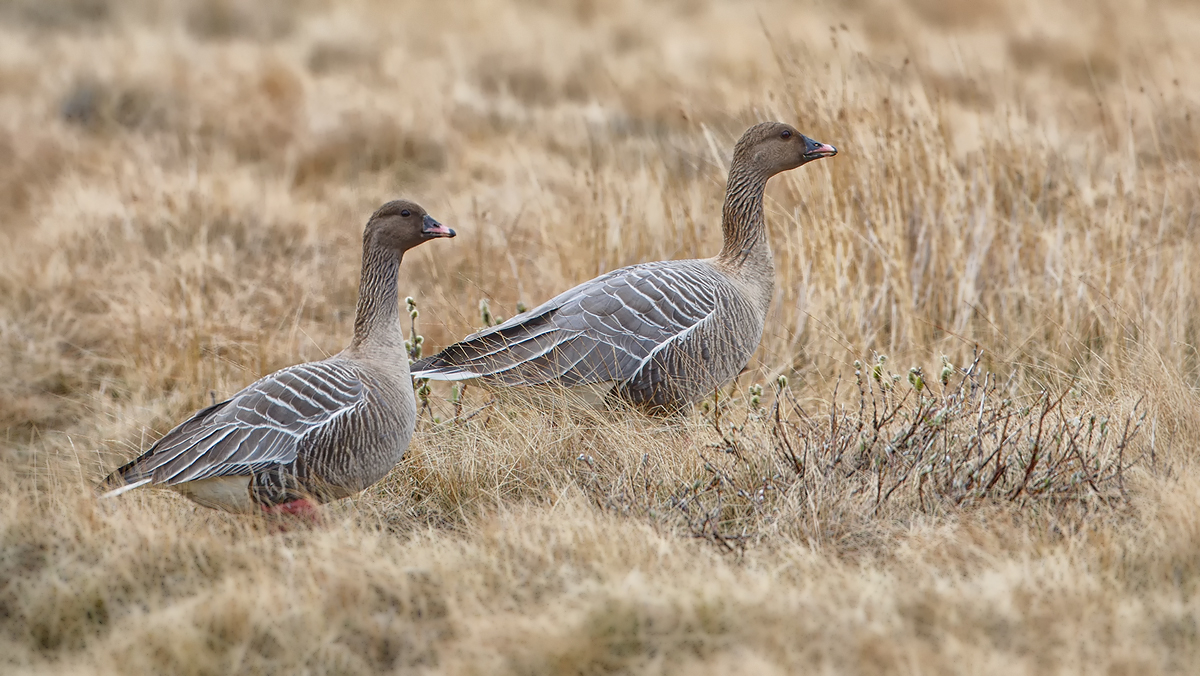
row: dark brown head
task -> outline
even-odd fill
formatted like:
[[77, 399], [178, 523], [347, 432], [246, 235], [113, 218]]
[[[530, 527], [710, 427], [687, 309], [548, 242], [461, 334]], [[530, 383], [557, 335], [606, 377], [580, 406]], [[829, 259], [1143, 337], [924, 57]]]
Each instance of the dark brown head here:
[[364, 237], [369, 244], [402, 253], [430, 239], [445, 237], [454, 237], [456, 233], [433, 218], [420, 206], [413, 202], [405, 200], [396, 200], [385, 204], [372, 215], [367, 224]]
[[837, 149], [832, 146], [818, 142], [805, 136], [789, 125], [778, 122], [763, 122], [752, 127], [746, 131], [736, 145], [734, 153], [734, 164], [743, 163], [752, 169], [765, 172], [768, 176], [796, 168], [811, 161], [825, 157], [830, 157], [837, 154]]

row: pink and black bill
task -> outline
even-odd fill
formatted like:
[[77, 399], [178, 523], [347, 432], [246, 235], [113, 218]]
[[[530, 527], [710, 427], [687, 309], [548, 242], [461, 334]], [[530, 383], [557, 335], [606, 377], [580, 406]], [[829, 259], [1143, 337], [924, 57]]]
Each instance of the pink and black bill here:
[[423, 216], [422, 229], [422, 234], [428, 238], [437, 238], [442, 237], [451, 238], [457, 236], [454, 230], [443, 225], [431, 216], [427, 214]]
[[805, 162], [827, 157], [831, 157], [837, 154], [838, 150], [833, 146], [819, 142], [803, 135], [803, 140], [805, 144], [805, 150], [802, 157]]

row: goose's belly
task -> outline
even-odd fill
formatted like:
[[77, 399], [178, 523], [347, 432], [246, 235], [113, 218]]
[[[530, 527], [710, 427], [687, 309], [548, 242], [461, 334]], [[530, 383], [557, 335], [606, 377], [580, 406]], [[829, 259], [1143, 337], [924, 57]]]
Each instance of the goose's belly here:
[[249, 513], [258, 511], [258, 506], [251, 497], [250, 488], [251, 476], [223, 476], [187, 482], [170, 486], [173, 490], [203, 506], [235, 513]]

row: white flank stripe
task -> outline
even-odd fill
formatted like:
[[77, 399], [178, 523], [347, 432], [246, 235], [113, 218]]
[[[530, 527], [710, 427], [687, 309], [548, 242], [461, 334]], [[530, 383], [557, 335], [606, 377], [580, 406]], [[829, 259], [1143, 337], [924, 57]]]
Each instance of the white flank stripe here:
[[670, 337], [666, 340], [652, 349], [650, 353], [645, 357], [634, 371], [632, 376], [627, 380], [631, 380], [639, 373], [640, 373], [653, 357], [672, 344], [680, 341], [696, 330], [701, 324], [712, 316], [715, 310], [698, 321], [677, 334]]

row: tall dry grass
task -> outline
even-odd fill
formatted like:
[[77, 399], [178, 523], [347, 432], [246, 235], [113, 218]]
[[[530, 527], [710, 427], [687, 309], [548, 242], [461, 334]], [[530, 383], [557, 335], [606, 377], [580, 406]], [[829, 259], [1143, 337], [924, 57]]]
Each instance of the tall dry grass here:
[[[1200, 403], [1200, 180], [1200, 10], [1188, 1], [857, 0], [843, 3], [461, 1], [457, 3], [9, 0], [0, 3], [0, 581], [0, 671], [50, 673], [1189, 673], [1200, 656]], [[718, 249], [721, 195], [731, 144], [746, 126], [767, 117], [789, 121], [842, 154], [772, 180], [767, 209], [779, 280], [762, 347], [736, 386], [683, 419], [664, 421], [470, 387], [457, 405], [436, 386], [407, 461], [364, 496], [329, 507], [325, 526], [283, 533], [149, 490], [98, 504], [91, 483], [190, 412], [272, 370], [340, 350], [351, 330], [361, 227], [374, 206], [399, 195], [416, 199], [461, 234], [449, 245], [415, 250], [403, 263], [401, 286], [419, 302], [427, 351], [480, 325], [479, 300], [503, 316], [601, 272], [637, 261], [710, 255]]]

